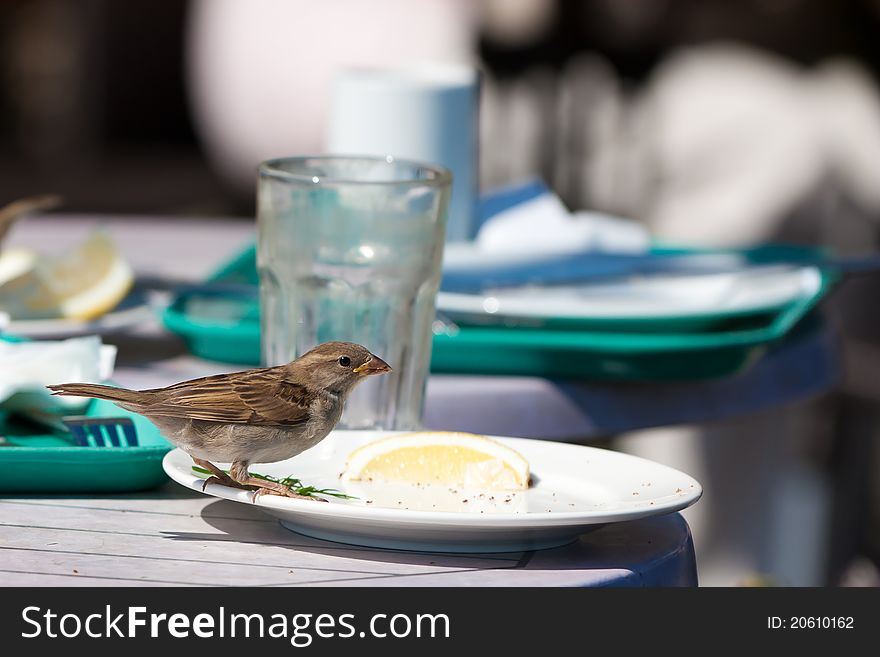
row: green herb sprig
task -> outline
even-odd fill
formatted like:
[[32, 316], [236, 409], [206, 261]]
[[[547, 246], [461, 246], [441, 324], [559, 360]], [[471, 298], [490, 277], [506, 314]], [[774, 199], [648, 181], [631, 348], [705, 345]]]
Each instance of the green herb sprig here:
[[[311, 497], [315, 497], [319, 495], [329, 496], [341, 499], [358, 499], [357, 497], [345, 494], [338, 490], [329, 488], [321, 489], [312, 486], [304, 485], [300, 479], [292, 476], [288, 476], [280, 479], [270, 475], [264, 475], [252, 472], [249, 475], [258, 479], [281, 484], [296, 494]], [[210, 476], [212, 474], [209, 470], [193, 465], [192, 470], [197, 473]]]

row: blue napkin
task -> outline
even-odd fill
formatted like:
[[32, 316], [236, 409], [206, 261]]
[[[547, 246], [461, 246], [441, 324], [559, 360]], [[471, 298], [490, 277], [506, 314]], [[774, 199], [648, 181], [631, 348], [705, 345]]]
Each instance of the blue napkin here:
[[441, 289], [448, 292], [477, 293], [486, 288], [573, 283], [663, 269], [669, 259], [649, 254], [649, 237], [646, 230], [634, 222], [595, 213], [570, 213], [558, 197], [542, 181], [530, 180], [522, 184], [504, 188], [482, 196], [479, 207], [479, 225], [475, 242], [446, 244]]

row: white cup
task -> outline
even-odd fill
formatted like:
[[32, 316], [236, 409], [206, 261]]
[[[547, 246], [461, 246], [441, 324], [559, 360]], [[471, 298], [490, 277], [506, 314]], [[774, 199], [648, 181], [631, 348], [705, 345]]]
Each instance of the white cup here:
[[334, 81], [326, 143], [328, 152], [347, 155], [388, 155], [440, 165], [452, 171], [453, 183], [446, 237], [448, 242], [470, 240], [474, 236], [478, 181], [478, 120], [479, 74], [473, 67], [442, 64], [422, 64], [389, 68], [347, 68], [340, 70]]

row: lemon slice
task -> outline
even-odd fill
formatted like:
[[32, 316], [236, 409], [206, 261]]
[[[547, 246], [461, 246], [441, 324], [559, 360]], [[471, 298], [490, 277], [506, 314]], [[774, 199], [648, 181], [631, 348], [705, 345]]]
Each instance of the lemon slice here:
[[32, 250], [21, 247], [14, 247], [0, 251], [0, 289], [5, 284], [31, 271], [35, 266], [38, 259], [38, 254]]
[[341, 478], [352, 481], [363, 480], [417, 484], [439, 484], [474, 489], [497, 490], [516, 490], [529, 488], [529, 465], [525, 458], [514, 450], [492, 439], [474, 434], [451, 432], [418, 432], [395, 435], [366, 444], [355, 450], [349, 456]]
[[73, 250], [57, 256], [44, 256], [22, 249], [9, 249], [0, 254], [0, 310], [8, 314], [14, 319], [35, 319], [58, 318], [89, 320], [99, 316], [114, 308], [128, 293], [134, 281], [132, 270], [123, 258], [108, 234], [98, 231]]

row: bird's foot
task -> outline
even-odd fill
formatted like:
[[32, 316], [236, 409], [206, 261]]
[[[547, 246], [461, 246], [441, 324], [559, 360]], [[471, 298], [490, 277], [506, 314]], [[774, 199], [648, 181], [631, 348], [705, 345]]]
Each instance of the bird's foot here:
[[202, 490], [204, 492], [208, 484], [219, 484], [228, 487], [249, 490], [253, 490], [257, 486], [251, 486], [240, 483], [233, 479], [229, 474], [210, 462], [193, 456], [193, 461], [199, 466], [211, 472], [212, 475], [203, 481]]
[[257, 499], [263, 495], [276, 495], [291, 498], [308, 500], [320, 502], [327, 502], [327, 500], [319, 497], [303, 495], [294, 492], [285, 486], [278, 484], [269, 486], [275, 482], [263, 482], [263, 484], [254, 490], [253, 498], [253, 502], [256, 503]]
[[233, 488], [248, 490], [255, 490], [255, 486], [240, 484], [228, 476], [224, 478], [213, 475], [203, 481], [202, 490], [204, 492], [208, 484], [217, 484]]
[[230, 473], [231, 477], [240, 484], [254, 490], [253, 499], [254, 504], [260, 496], [268, 494], [321, 502], [327, 502], [327, 500], [321, 498], [299, 494], [292, 491], [289, 487], [277, 482], [252, 476], [247, 470], [248, 462], [242, 461], [236, 461], [231, 464]]

